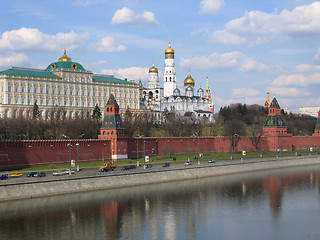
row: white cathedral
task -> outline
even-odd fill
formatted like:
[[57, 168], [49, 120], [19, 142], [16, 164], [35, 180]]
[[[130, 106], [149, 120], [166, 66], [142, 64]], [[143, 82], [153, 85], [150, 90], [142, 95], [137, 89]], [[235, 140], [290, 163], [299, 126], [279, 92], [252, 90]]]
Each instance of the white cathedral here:
[[165, 65], [163, 77], [163, 88], [160, 87], [159, 82], [159, 70], [153, 65], [149, 70], [148, 87], [144, 88], [140, 85], [142, 90], [141, 99], [141, 108], [150, 109], [154, 111], [161, 112], [166, 111], [188, 117], [201, 118], [205, 117], [212, 121], [213, 119], [213, 105], [211, 97], [211, 91], [209, 87], [208, 78], [207, 79], [205, 91], [200, 87], [197, 91], [197, 95], [194, 94], [195, 81], [191, 76], [190, 69], [188, 75], [184, 81], [184, 95], [182, 95], [180, 90], [177, 87], [175, 67], [174, 56], [175, 52], [171, 45], [169, 40], [169, 45], [165, 52]]

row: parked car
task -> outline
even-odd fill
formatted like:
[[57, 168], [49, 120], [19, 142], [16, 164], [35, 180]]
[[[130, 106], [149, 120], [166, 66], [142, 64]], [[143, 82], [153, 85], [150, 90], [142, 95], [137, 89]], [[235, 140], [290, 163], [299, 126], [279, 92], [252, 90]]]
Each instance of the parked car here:
[[45, 177], [46, 175], [46, 173], [42, 172], [38, 172], [33, 176], [36, 177]]
[[59, 176], [67, 174], [63, 171], [57, 171], [53, 173], [53, 176]]
[[148, 168], [152, 168], [152, 164], [149, 163], [144, 165], [144, 169]]
[[211, 159], [207, 162], [210, 163], [215, 163], [215, 160], [213, 159]]
[[107, 172], [112, 170], [108, 167], [103, 167], [105, 168], [102, 168], [98, 171], [101, 172]]
[[2, 174], [0, 177], [1, 180], [5, 180], [10, 178], [10, 175], [8, 174]]
[[31, 172], [27, 174], [27, 177], [36, 177], [34, 176], [38, 173], [36, 172]]
[[163, 164], [162, 167], [170, 167], [170, 164], [171, 163], [167, 162]]
[[[66, 176], [67, 174], [71, 175], [70, 174], [74, 174], [74, 170], [66, 170], [65, 172]], [[71, 172], [72, 173], [70, 173], [70, 172]]]
[[120, 169], [123, 170], [129, 170], [131, 168], [128, 166], [124, 166]]
[[186, 166], [191, 165], [192, 165], [194, 164], [190, 161], [186, 161], [188, 162], [184, 163]]
[[9, 175], [11, 176], [9, 177], [17, 178], [22, 176], [24, 174], [20, 173], [13, 173]]
[[130, 169], [136, 169], [136, 165], [129, 165]]

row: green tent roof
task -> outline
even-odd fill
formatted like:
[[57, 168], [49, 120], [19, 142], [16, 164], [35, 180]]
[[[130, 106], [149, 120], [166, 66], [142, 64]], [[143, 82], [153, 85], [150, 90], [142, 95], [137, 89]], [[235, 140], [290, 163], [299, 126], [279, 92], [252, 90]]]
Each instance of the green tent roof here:
[[60, 79], [62, 78], [56, 75], [51, 72], [40, 70], [27, 69], [19, 68], [11, 68], [0, 72], [0, 75], [5, 75], [24, 76], [37, 78], [39, 77], [42, 78], [51, 78]]
[[278, 103], [277, 99], [274, 97], [269, 107], [270, 108], [275, 108], [280, 109], [280, 105]]
[[269, 115], [266, 120], [264, 127], [274, 127], [281, 128], [279, 127], [283, 128], [286, 127], [285, 122], [284, 124], [284, 120], [283, 120], [281, 115]]

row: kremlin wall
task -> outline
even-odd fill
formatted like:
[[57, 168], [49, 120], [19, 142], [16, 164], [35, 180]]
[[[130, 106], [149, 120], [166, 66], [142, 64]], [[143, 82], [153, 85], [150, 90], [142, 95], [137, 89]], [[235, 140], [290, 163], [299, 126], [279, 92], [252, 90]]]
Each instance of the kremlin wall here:
[[104, 118], [98, 139], [74, 140], [10, 141], [0, 141], [0, 170], [20, 169], [35, 166], [70, 164], [69, 159], [76, 160], [76, 163], [92, 162], [119, 161], [126, 159], [133, 159], [140, 158], [144, 156], [160, 156], [180, 154], [203, 153], [204, 157], [208, 153], [215, 153], [230, 152], [234, 144], [233, 152], [252, 152], [279, 151], [287, 151], [310, 150], [310, 148], [317, 150], [320, 146], [320, 111], [315, 128], [315, 133], [311, 136], [294, 136], [288, 132], [281, 116], [281, 109], [275, 97], [269, 105], [269, 114], [263, 129], [263, 134], [258, 137], [243, 137], [239, 136], [227, 137], [207, 137], [147, 138], [143, 137], [135, 138], [128, 138], [124, 134], [119, 113], [119, 107], [113, 95], [111, 95], [105, 107]]

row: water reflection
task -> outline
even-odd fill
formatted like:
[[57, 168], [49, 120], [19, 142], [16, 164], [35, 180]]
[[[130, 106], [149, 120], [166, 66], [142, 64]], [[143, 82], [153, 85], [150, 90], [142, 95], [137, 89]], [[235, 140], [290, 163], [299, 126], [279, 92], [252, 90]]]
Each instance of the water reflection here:
[[[7, 202], [0, 204], [0, 237], [12, 239], [142, 239], [210, 239], [215, 237], [225, 239], [262, 239], [261, 231], [255, 232], [254, 228], [266, 227], [266, 239], [277, 239], [271, 234], [276, 234], [275, 226], [268, 222], [273, 221], [280, 221], [288, 212], [282, 214], [283, 208], [290, 208], [290, 196], [303, 196], [304, 200], [312, 204], [319, 209], [319, 179], [320, 167], [307, 167], [299, 169], [292, 169], [234, 175], [145, 186], [60, 196]], [[319, 224], [319, 218], [315, 223]], [[317, 200], [315, 204], [314, 196]]]

